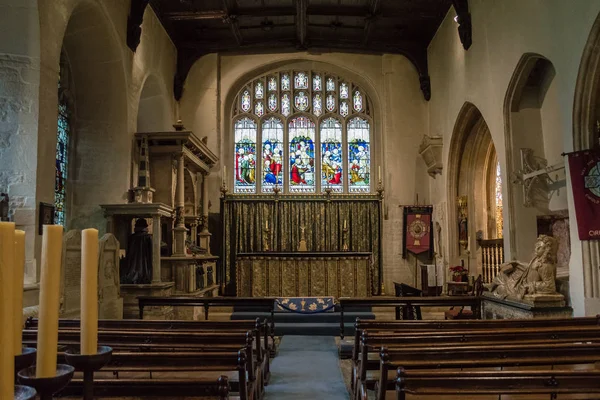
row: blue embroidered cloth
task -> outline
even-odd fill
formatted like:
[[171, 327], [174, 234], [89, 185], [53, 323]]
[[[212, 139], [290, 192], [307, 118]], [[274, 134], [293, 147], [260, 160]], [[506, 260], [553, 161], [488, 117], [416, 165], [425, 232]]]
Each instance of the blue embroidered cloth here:
[[275, 311], [285, 311], [304, 314], [313, 314], [325, 312], [334, 312], [335, 301], [334, 297], [283, 297], [281, 298], [276, 298], [274, 308], [275, 306]]

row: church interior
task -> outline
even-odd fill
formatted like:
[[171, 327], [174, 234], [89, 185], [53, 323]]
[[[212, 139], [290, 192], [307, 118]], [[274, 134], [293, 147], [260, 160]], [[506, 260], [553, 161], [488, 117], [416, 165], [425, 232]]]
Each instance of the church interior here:
[[600, 0], [0, 0], [0, 298], [0, 399], [236, 399], [243, 400], [348, 399], [599, 399], [600, 391]]

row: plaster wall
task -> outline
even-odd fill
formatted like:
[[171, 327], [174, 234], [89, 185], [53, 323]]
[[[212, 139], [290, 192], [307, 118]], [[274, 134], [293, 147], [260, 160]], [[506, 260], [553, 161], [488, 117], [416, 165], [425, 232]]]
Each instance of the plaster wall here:
[[[556, 71], [556, 75], [550, 87], [540, 115], [544, 138], [544, 148], [550, 163], [557, 159], [557, 153], [573, 150], [573, 122], [572, 118], [575, 87], [581, 56], [593, 23], [600, 10], [600, 3], [593, 0], [582, 0], [575, 2], [567, 2], [559, 0], [501, 1], [471, 0], [469, 4], [473, 23], [473, 44], [467, 52], [463, 49], [458, 36], [453, 9], [449, 12], [428, 49], [429, 65], [432, 87], [432, 98], [429, 105], [429, 120], [430, 132], [442, 134], [444, 138], [444, 165], [448, 165], [448, 148], [456, 119], [463, 104], [468, 101], [474, 104], [481, 112], [488, 126], [499, 157], [504, 182], [503, 197], [507, 200], [511, 171], [507, 170], [504, 134], [504, 101], [510, 80], [518, 62], [524, 53], [537, 53], [551, 61]], [[573, 245], [570, 265], [571, 303], [577, 316], [585, 313], [585, 301], [583, 297], [582, 254], [575, 226], [571, 223], [571, 241]], [[506, 259], [517, 258], [529, 261], [531, 251], [514, 249], [515, 237], [536, 234], [531, 232], [516, 232], [514, 226], [504, 231], [505, 243], [513, 243], [514, 248], [505, 245]], [[444, 171], [442, 178], [432, 182], [431, 191], [434, 204], [440, 206], [450, 206], [445, 186], [448, 178], [448, 171]], [[457, 238], [452, 227], [444, 239], [446, 246]], [[509, 221], [509, 207], [504, 208], [504, 220]], [[575, 215], [570, 199], [568, 205], [570, 215]], [[560, 205], [552, 206], [560, 209], [565, 203], [562, 196]], [[512, 191], [521, 190], [520, 186], [512, 185]], [[450, 220], [448, 226], [455, 227]]]
[[[174, 112], [174, 102], [171, 88], [176, 64], [176, 49], [149, 6], [145, 13], [140, 46], [135, 54], [126, 46], [126, 30], [130, 1], [98, 0], [0, 0], [0, 37], [5, 39], [0, 40], [0, 103], [8, 105], [0, 110], [0, 190], [9, 190], [15, 222], [27, 231], [27, 278], [30, 283], [37, 283], [42, 238], [37, 232], [37, 205], [41, 202], [54, 203], [54, 189], [59, 63], [61, 49], [64, 45], [71, 62], [75, 95], [74, 143], [67, 187], [69, 196], [68, 227], [95, 227], [104, 233], [106, 224], [98, 204], [125, 202], [130, 183], [130, 166], [133, 133], [137, 130], [137, 114], [141, 91], [148, 76], [152, 75], [156, 86], [155, 95], [162, 99], [161, 107], [165, 116], [159, 129], [166, 129]], [[27, 295], [26, 302], [37, 303], [37, 296]]]
[[[185, 84], [180, 109], [181, 117], [185, 125], [200, 136], [207, 136], [209, 148], [223, 160], [233, 160], [233, 144], [231, 140], [231, 115], [233, 101], [243, 84], [269, 71], [281, 68], [300, 68], [320, 70], [335, 73], [359, 84], [368, 94], [374, 105], [374, 138], [372, 144], [372, 172], [381, 164], [385, 190], [385, 213], [388, 217], [384, 222], [383, 246], [384, 284], [388, 293], [393, 289], [392, 281], [414, 284], [414, 259], [403, 260], [401, 255], [402, 205], [414, 203], [418, 192], [421, 204], [428, 201], [427, 175], [425, 166], [418, 153], [418, 147], [427, 128], [427, 107], [419, 87], [418, 75], [413, 65], [404, 56], [390, 55], [379, 56], [340, 53], [320, 54], [297, 53], [293, 54], [250, 55], [207, 55], [198, 60], [191, 69]], [[213, 173], [208, 177], [209, 193], [213, 213], [218, 209], [221, 177]], [[232, 188], [232, 181], [228, 175], [228, 188]], [[222, 164], [217, 166], [217, 173], [222, 170]]]

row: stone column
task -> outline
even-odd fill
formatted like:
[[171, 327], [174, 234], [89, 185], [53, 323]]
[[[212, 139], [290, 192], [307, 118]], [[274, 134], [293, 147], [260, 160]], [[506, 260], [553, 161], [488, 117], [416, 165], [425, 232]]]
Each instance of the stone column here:
[[174, 242], [175, 247], [174, 252], [174, 256], [186, 256], [185, 246], [186, 236], [186, 231], [184, 219], [184, 196], [185, 192], [184, 189], [185, 167], [185, 157], [183, 151], [176, 156], [178, 156], [177, 184], [176, 190], [175, 207], [176, 215], [174, 233]]
[[202, 230], [200, 234], [200, 247], [207, 250], [207, 254], [211, 254], [210, 251], [210, 242], [211, 234], [208, 229], [209, 213], [208, 181], [207, 180], [208, 174], [203, 174], [202, 185], [202, 217], [201, 215]]
[[153, 215], [153, 227], [152, 250], [152, 283], [157, 283], [161, 282], [161, 259], [160, 261], [161, 253], [161, 220], [160, 215]]

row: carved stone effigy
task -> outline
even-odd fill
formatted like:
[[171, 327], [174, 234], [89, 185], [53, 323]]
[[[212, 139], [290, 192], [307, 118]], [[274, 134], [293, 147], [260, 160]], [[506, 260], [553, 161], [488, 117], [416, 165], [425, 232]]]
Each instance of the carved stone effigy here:
[[572, 312], [570, 308], [565, 306], [564, 296], [556, 291], [556, 265], [558, 244], [555, 238], [545, 235], [540, 235], [536, 242], [533, 259], [527, 264], [517, 261], [503, 264], [499, 273], [490, 284], [485, 287], [489, 290], [483, 296], [490, 300], [483, 302], [484, 316], [486, 316], [486, 312], [491, 315], [502, 318], [546, 317], [569, 316]]
[[264, 296], [287, 297], [307, 297], [332, 296], [337, 298], [342, 297], [362, 297], [371, 296], [372, 262], [371, 253], [362, 253], [340, 252], [335, 253], [319, 252], [309, 252], [287, 253], [271, 252], [267, 253], [239, 253], [236, 258], [237, 295], [241, 297], [259, 297]]

